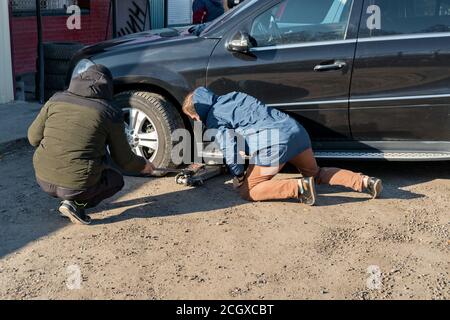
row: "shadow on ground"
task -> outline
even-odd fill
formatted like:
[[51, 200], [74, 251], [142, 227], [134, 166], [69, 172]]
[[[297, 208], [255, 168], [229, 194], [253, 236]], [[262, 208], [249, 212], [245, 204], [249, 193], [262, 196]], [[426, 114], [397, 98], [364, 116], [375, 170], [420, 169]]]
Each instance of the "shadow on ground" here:
[[[222, 209], [246, 203], [235, 194], [235, 199], [231, 203], [228, 197], [205, 198], [204, 188], [195, 188], [155, 196], [151, 196], [124, 201], [114, 202], [104, 206], [105, 210], [133, 207], [122, 212], [122, 214], [97, 221], [98, 224], [116, 223], [130, 219], [160, 217], [205, 212]], [[382, 199], [393, 199], [410, 200], [424, 197], [425, 195], [402, 189], [409, 186], [423, 183], [437, 179], [450, 179], [449, 163], [399, 163], [377, 162], [336, 162], [322, 161], [321, 166], [336, 166], [360, 172], [383, 179], [385, 187]], [[319, 186], [318, 190], [320, 198], [319, 206], [324, 207], [348, 203], [366, 202], [371, 198], [358, 195], [353, 196], [341, 195], [344, 191], [347, 195], [349, 191], [341, 187]], [[229, 185], [223, 186], [228, 178], [218, 178], [208, 183], [207, 189], [216, 189], [219, 194], [234, 192]], [[295, 173], [291, 168], [287, 168], [286, 172]], [[419, 172], [412, 175], [411, 172]], [[154, 206], [158, 205], [157, 211]], [[195, 206], [189, 204], [194, 202]]]
[[[195, 213], [206, 213], [210, 211], [219, 210], [241, 205], [245, 203], [232, 188], [231, 185], [224, 183], [231, 177], [218, 177], [207, 182], [207, 185], [197, 188], [189, 188], [182, 190], [154, 196], [150, 196], [128, 200], [112, 202], [103, 206], [102, 209], [107, 210], [126, 208], [121, 214], [96, 221], [97, 224], [102, 224], [115, 223], [126, 220], [139, 218], [146, 219], [150, 218], [190, 214]], [[219, 191], [216, 194], [215, 190]]]
[[[52, 233], [68, 225], [67, 221], [58, 216], [56, 209], [58, 201], [47, 196], [41, 192], [35, 182], [32, 166], [32, 148], [22, 147], [9, 154], [0, 156], [0, 196], [2, 200], [0, 204], [0, 258], [13, 253], [28, 244]], [[149, 219], [153, 217], [160, 217], [205, 212], [241, 205], [245, 202], [238, 197], [223, 196], [224, 193], [234, 193], [230, 185], [224, 186], [224, 182], [230, 178], [221, 177], [210, 182], [204, 187], [196, 189], [188, 189], [155, 196], [149, 196], [131, 200], [105, 203], [101, 208], [105, 210], [127, 208], [118, 215], [96, 221], [97, 224], [115, 223], [130, 219]], [[413, 199], [423, 197], [423, 194], [408, 192], [405, 188], [439, 179], [450, 179], [450, 162], [430, 163], [398, 163], [376, 162], [324, 162], [323, 165], [332, 165], [359, 171], [369, 175], [382, 178], [385, 186], [384, 198], [391, 199]], [[321, 206], [332, 206], [344, 203], [366, 201], [366, 198], [356, 195], [355, 197], [338, 195], [345, 190], [326, 187], [320, 187], [319, 191], [328, 195], [321, 198]], [[130, 194], [150, 180], [133, 178], [133, 187], [126, 190]], [[210, 195], [212, 190], [217, 190], [212, 197], [205, 198], [204, 188], [208, 188]], [[195, 206], [187, 204], [191, 201], [196, 201]], [[125, 194], [121, 193], [119, 198]]]

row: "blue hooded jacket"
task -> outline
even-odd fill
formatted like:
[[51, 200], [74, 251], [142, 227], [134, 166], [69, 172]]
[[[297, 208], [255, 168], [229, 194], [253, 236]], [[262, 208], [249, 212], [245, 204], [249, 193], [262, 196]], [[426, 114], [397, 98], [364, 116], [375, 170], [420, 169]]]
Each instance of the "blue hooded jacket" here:
[[[221, 96], [217, 96], [207, 88], [201, 87], [194, 91], [193, 100], [195, 108], [205, 126], [209, 129], [216, 129], [215, 141], [223, 152], [226, 162], [232, 174], [238, 177], [244, 173], [244, 163], [238, 152], [243, 151], [252, 157], [251, 163], [261, 166], [278, 166], [286, 163], [300, 153], [311, 147], [311, 143], [308, 133], [297, 121], [279, 110], [266, 106], [255, 98], [244, 93], [234, 92]], [[245, 139], [245, 145], [239, 145], [239, 136]]]

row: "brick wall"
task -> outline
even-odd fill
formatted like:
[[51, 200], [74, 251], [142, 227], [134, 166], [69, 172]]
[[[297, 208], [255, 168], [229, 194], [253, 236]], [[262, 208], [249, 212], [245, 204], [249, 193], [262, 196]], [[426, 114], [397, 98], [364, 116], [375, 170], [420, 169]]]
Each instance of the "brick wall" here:
[[[90, 44], [105, 40], [107, 29], [107, 25], [109, 6], [110, 0], [91, 0], [91, 9], [89, 14], [82, 15], [81, 20], [81, 30], [68, 30], [66, 26], [67, 16], [43, 16], [43, 38], [44, 42], [53, 41], [76, 41], [85, 44]], [[14, 69], [15, 75], [18, 75], [35, 71], [37, 46], [36, 17], [12, 17], [11, 26], [12, 46]], [[111, 26], [108, 31], [110, 31], [109, 38], [111, 33]]]

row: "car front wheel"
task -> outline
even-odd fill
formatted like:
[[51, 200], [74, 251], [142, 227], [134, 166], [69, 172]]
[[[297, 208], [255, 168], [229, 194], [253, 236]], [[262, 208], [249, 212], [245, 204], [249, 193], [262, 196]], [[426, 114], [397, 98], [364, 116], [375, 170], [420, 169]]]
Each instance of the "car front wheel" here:
[[[158, 168], [171, 168], [175, 167], [171, 158], [171, 153], [173, 145], [172, 138], [172, 134], [175, 130], [185, 127], [179, 113], [172, 103], [162, 96], [158, 94], [141, 91], [126, 91], [115, 96], [115, 103], [124, 111], [125, 131], [130, 145], [134, 153], [145, 158], [150, 161]], [[154, 175], [162, 175], [158, 173]]]

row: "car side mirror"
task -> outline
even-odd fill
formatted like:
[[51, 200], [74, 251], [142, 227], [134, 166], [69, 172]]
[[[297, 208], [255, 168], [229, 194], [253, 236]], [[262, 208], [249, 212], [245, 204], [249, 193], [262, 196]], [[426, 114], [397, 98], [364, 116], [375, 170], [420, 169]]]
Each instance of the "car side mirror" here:
[[243, 32], [238, 31], [235, 35], [228, 43], [227, 47], [229, 51], [243, 53], [248, 53], [253, 46], [253, 43], [249, 34], [244, 32]]

